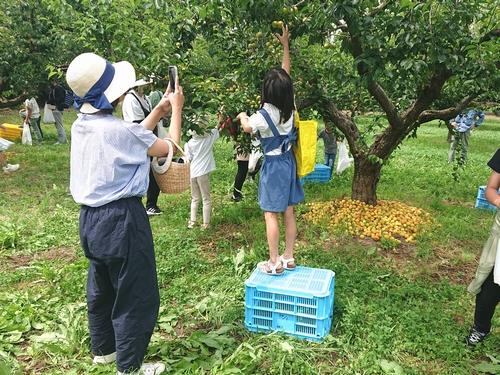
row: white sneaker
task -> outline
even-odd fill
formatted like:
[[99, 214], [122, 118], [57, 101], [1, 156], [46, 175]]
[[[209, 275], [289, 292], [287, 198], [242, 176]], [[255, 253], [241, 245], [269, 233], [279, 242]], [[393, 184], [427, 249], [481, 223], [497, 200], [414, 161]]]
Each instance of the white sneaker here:
[[93, 364], [107, 364], [112, 363], [116, 361], [116, 352], [114, 352], [112, 353], [107, 355], [99, 356], [94, 356], [93, 360]]
[[132, 373], [124, 373], [117, 371], [117, 375], [157, 375], [163, 373], [166, 369], [164, 364], [162, 363], [146, 363], [141, 366], [140, 370]]
[[15, 165], [10, 164], [7, 164], [4, 168], [3, 166], [3, 170], [5, 173], [9, 173], [17, 171], [19, 168], [19, 164], [13, 164]]

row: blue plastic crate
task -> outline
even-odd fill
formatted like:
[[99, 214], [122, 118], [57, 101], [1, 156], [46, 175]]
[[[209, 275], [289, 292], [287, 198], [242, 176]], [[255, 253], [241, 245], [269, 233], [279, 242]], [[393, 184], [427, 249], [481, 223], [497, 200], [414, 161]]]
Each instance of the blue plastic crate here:
[[496, 211], [497, 209], [494, 205], [490, 204], [488, 200], [486, 199], [485, 194], [486, 186], [479, 186], [476, 201], [475, 208], [490, 210], [492, 211]]
[[267, 332], [280, 331], [299, 338], [315, 341], [319, 341], [327, 335], [330, 330], [334, 307], [334, 293], [335, 275], [333, 271], [329, 270], [304, 267], [298, 267], [293, 271], [286, 271], [285, 275], [279, 276], [270, 276], [256, 269], [245, 283], [245, 327], [252, 332]]
[[331, 176], [331, 168], [323, 164], [316, 164], [315, 167], [314, 171], [303, 177], [303, 180], [309, 182], [327, 182], [330, 180]]

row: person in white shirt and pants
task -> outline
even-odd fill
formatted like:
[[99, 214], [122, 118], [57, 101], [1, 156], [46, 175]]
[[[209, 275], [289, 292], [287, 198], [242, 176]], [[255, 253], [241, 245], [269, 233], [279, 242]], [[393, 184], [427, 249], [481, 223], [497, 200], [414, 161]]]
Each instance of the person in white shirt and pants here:
[[207, 229], [210, 223], [212, 207], [211, 204], [211, 198], [210, 173], [216, 169], [215, 159], [213, 153], [213, 147], [214, 143], [220, 136], [219, 132], [220, 126], [219, 129], [214, 129], [201, 135], [190, 129], [192, 137], [185, 145], [185, 151], [190, 161], [191, 189], [192, 194], [190, 219], [188, 224], [188, 228], [193, 228], [197, 220], [197, 213], [200, 201], [201, 199], [203, 203], [203, 221], [202, 228]]
[[27, 99], [24, 103], [25, 109], [21, 111], [21, 116], [25, 117], [24, 122], [29, 125], [35, 135], [38, 142], [41, 142], [43, 139], [43, 134], [41, 130], [40, 123], [40, 111], [39, 106], [35, 98], [34, 97]]

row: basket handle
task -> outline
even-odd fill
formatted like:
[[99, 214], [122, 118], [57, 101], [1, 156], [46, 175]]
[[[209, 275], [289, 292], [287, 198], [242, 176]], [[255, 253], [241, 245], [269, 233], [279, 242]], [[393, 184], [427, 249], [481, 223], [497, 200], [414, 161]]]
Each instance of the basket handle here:
[[[165, 138], [164, 140], [168, 142], [170, 147], [172, 143], [176, 146], [177, 149], [179, 149], [184, 157], [187, 157], [184, 151], [184, 149], [171, 138]], [[170, 151], [169, 152], [170, 154]]]
[[[151, 167], [153, 171], [159, 174], [163, 174], [167, 172], [171, 164], [171, 163], [173, 156], [173, 146], [169, 139], [165, 139], [166, 143], [167, 142], [169, 147], [167, 157], [159, 157], [161, 158], [155, 157], [154, 156], [151, 162]], [[159, 164], [159, 160], [161, 160], [165, 162], [161, 165]]]
[[[151, 164], [153, 171], [159, 174], [163, 174], [167, 172], [170, 167], [172, 160], [174, 152], [173, 151], [173, 144], [181, 151], [183, 156], [186, 158], [186, 155], [182, 147], [179, 146], [173, 139], [169, 138], [163, 139], [168, 143], [169, 149], [167, 157], [153, 157]], [[159, 164], [159, 160], [164, 161], [162, 165]]]

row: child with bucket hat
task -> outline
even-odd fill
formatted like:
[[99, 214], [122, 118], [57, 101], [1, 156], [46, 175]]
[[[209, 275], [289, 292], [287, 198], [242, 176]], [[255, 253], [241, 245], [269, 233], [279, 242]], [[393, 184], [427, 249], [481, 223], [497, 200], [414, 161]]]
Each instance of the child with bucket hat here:
[[68, 84], [75, 94], [75, 102], [80, 112], [71, 129], [70, 191], [76, 203], [81, 205], [79, 226], [81, 243], [89, 263], [87, 283], [87, 298], [88, 316], [91, 344], [95, 364], [116, 362], [118, 374], [160, 374], [166, 369], [162, 363], [143, 364], [143, 359], [156, 322], [159, 306], [159, 295], [152, 235], [148, 217], [140, 199], [147, 191], [150, 164], [148, 156], [166, 156], [171, 145], [168, 141], [157, 138], [152, 131], [160, 119], [171, 111], [170, 137], [176, 142], [180, 142], [181, 119], [184, 97], [182, 89], [176, 81], [174, 93], [168, 90], [159, 103], [141, 123], [128, 123], [114, 116], [113, 111], [124, 95], [136, 80], [135, 71], [130, 63], [123, 61], [113, 64], [93, 53], [85, 53], [76, 57], [68, 67], [66, 78]]

